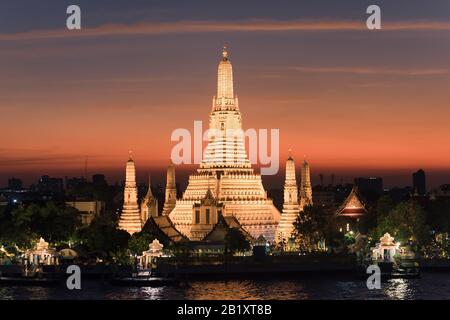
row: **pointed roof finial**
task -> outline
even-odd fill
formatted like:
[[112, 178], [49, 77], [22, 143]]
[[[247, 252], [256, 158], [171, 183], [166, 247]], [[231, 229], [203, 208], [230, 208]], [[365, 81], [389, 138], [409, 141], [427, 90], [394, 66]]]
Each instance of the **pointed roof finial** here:
[[292, 159], [292, 150], [290, 147], [288, 150], [288, 159]]
[[133, 160], [132, 153], [131, 149], [130, 151], [129, 149], [129, 160]]
[[223, 59], [223, 60], [227, 60], [228, 58], [228, 49], [227, 51], [228, 47], [227, 44], [224, 44], [222, 53]]
[[149, 199], [149, 198], [153, 197], [152, 191], [151, 188], [151, 176], [149, 173], [149, 177], [148, 188], [147, 193], [145, 197], [145, 198]]

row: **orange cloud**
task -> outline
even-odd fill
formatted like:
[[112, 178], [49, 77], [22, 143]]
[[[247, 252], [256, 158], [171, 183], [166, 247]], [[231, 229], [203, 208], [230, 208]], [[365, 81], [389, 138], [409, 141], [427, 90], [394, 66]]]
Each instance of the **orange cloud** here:
[[372, 75], [376, 74], [385, 75], [398, 75], [411, 76], [432, 75], [436, 75], [449, 74], [450, 70], [446, 68], [440, 68], [418, 69], [401, 69], [378, 67], [293, 67], [294, 70], [303, 72], [322, 73], [336, 73], [359, 74], [367, 74]]
[[[361, 21], [345, 20], [340, 21], [326, 20], [295, 20], [285, 21], [254, 19], [228, 22], [222, 21], [188, 21], [166, 22], [143, 22], [129, 25], [119, 24], [106, 24], [91, 28], [82, 28], [82, 30], [68, 30], [64, 28], [58, 29], [40, 30], [36, 30], [17, 33], [6, 33], [0, 34], [0, 41], [11, 41], [44, 39], [53, 39], [73, 37], [98, 37], [105, 36], [138, 35], [172, 34], [193, 33], [230, 32], [275, 32], [298, 31], [358, 31], [367, 30], [363, 18]], [[450, 22], [413, 21], [411, 22], [387, 22], [382, 25], [382, 31], [421, 30], [450, 30]]]

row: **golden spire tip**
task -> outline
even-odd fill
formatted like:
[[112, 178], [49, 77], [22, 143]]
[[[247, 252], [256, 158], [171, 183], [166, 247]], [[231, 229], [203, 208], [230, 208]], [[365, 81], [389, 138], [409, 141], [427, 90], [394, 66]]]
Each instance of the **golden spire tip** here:
[[222, 52], [222, 55], [224, 60], [228, 58], [228, 46], [225, 44], [224, 44]]

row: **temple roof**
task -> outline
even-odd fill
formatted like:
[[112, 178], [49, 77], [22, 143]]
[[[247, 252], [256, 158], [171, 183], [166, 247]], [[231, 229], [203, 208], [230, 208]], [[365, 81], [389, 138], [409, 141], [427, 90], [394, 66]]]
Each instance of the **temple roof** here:
[[367, 213], [365, 206], [361, 200], [358, 194], [356, 186], [355, 188], [354, 186], [352, 190], [344, 202], [338, 210], [336, 214], [342, 216], [355, 217], [359, 217]]
[[214, 196], [211, 190], [208, 185], [208, 187], [207, 192], [206, 192], [204, 197], [201, 200], [200, 204], [196, 204], [196, 206], [208, 205], [213, 206], [223, 206], [223, 204], [218, 202], [216, 198]]
[[149, 181], [147, 193], [144, 198], [145, 200], [149, 200], [154, 198], [151, 188], [151, 180], [149, 175]]
[[149, 217], [148, 221], [152, 226], [157, 228], [166, 238], [168, 240], [172, 242], [176, 242], [187, 241], [187, 238], [178, 231], [173, 224], [169, 217], [170, 216], [162, 215], [164, 216], [153, 217]]
[[255, 239], [244, 229], [242, 227], [238, 220], [233, 216], [225, 216], [219, 215], [217, 224], [213, 228], [203, 239], [202, 241], [211, 242], [224, 241], [228, 228], [233, 228], [237, 229], [245, 236], [248, 241], [253, 242]]

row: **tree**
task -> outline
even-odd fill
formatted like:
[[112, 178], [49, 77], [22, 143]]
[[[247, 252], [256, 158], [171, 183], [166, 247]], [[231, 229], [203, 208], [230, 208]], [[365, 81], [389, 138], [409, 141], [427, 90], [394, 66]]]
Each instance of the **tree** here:
[[439, 200], [430, 201], [427, 208], [427, 222], [433, 230], [437, 232], [437, 233], [441, 233], [450, 232], [450, 199], [437, 199]]
[[43, 237], [47, 241], [53, 243], [57, 243], [66, 241], [74, 235], [75, 231], [81, 224], [77, 210], [51, 201], [44, 204], [32, 204], [28, 206], [18, 206], [2, 214], [1, 228], [5, 230], [1, 232], [3, 239], [11, 245], [16, 245], [23, 249], [31, 248], [39, 237]]
[[128, 247], [128, 243], [130, 236], [126, 231], [117, 229], [115, 224], [111, 220], [104, 216], [94, 218], [90, 225], [80, 228], [77, 232], [77, 239], [86, 249], [89, 255], [95, 257], [110, 260], [124, 252]]
[[39, 214], [37, 218], [36, 225], [38, 225], [36, 232], [46, 240], [53, 243], [68, 241], [75, 232], [76, 229], [81, 226], [81, 223], [78, 212], [75, 208], [61, 205], [57, 206], [54, 202], [49, 202], [44, 206], [39, 208]]
[[378, 224], [381, 219], [385, 218], [389, 213], [395, 206], [394, 202], [390, 196], [384, 195], [379, 198], [375, 206], [370, 207], [367, 214], [363, 215], [358, 222], [358, 231], [362, 234], [370, 234], [371, 230], [376, 229]]
[[413, 243], [422, 245], [427, 243], [430, 237], [429, 228], [426, 224], [426, 213], [422, 207], [418, 205], [414, 200], [402, 202], [397, 205], [386, 215], [379, 217], [377, 232], [376, 236], [378, 237], [387, 232], [394, 236], [399, 241], [404, 242], [412, 241]]
[[334, 214], [332, 211], [321, 206], [306, 206], [302, 212], [298, 216], [294, 224], [294, 235], [301, 251], [317, 251], [319, 243], [324, 241], [329, 246], [337, 247], [343, 242], [343, 235], [339, 233]]
[[246, 237], [239, 229], [235, 228], [228, 228], [227, 232], [225, 236], [225, 254], [229, 254], [232, 255], [237, 252], [242, 252], [250, 250], [251, 247], [249, 242]]
[[143, 251], [145, 251], [149, 249], [149, 244], [156, 238], [154, 234], [150, 232], [145, 231], [141, 231], [141, 232], [134, 233], [130, 238], [128, 242], [128, 247], [133, 254], [137, 255], [141, 255]]
[[386, 196], [381, 197], [377, 203], [376, 208], [377, 221], [377, 225], [379, 225], [383, 220], [384, 219], [389, 216], [390, 212], [394, 209], [396, 205], [390, 196], [384, 195]]
[[31, 248], [34, 244], [38, 236], [31, 231], [27, 224], [19, 225], [13, 221], [12, 210], [13, 212], [13, 206], [8, 206], [6, 207], [0, 208], [0, 245], [4, 245], [10, 252], [15, 251], [16, 246], [22, 249], [27, 249]]

